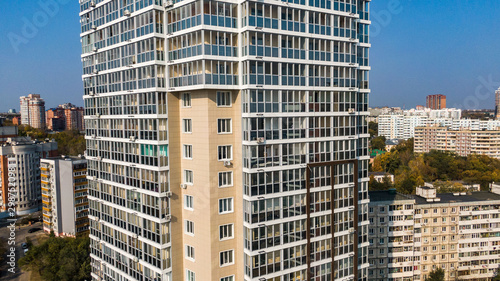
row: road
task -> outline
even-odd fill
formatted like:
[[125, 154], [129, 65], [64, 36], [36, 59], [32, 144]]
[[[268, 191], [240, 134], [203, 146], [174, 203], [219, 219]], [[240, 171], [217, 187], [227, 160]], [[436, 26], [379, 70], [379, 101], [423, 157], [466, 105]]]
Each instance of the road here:
[[[21, 272], [18, 266], [18, 261], [20, 257], [24, 256], [24, 251], [21, 246], [22, 242], [26, 242], [26, 238], [29, 237], [35, 246], [38, 244], [38, 239], [46, 235], [42, 230], [32, 233], [28, 233], [28, 230], [35, 227], [42, 229], [42, 225], [39, 221], [31, 226], [24, 226], [19, 229], [16, 226], [15, 233], [15, 240], [16, 242], [15, 247], [16, 249], [15, 254], [16, 264], [15, 273], [8, 272], [9, 266], [7, 263], [8, 259], [6, 256], [9, 252], [8, 250], [4, 257], [4, 261], [0, 266], [0, 281], [30, 281], [30, 272]], [[4, 239], [2, 243], [6, 244], [6, 242], [10, 234], [10, 229], [3, 224], [0, 228], [0, 238]], [[12, 246], [6, 245], [1, 245], [8, 249]]]

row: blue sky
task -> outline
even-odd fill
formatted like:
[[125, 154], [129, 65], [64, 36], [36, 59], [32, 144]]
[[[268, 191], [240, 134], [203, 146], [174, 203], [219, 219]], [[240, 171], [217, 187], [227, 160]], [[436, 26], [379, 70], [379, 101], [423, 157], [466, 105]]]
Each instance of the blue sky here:
[[[444, 94], [448, 96], [448, 105], [469, 108], [493, 108], [494, 90], [500, 86], [500, 0], [475, 1], [465, 0], [373, 0], [372, 5], [372, 29], [371, 70], [370, 77], [372, 92], [370, 99], [371, 106], [405, 106], [409, 108], [425, 103], [426, 94]], [[31, 93], [40, 93], [46, 101], [46, 108], [67, 102], [83, 105], [82, 94], [78, 6], [78, 0], [9, 0], [2, 3], [0, 22], [0, 113], [10, 108], [19, 108], [19, 96]], [[46, 9], [38, 3], [58, 3]]]

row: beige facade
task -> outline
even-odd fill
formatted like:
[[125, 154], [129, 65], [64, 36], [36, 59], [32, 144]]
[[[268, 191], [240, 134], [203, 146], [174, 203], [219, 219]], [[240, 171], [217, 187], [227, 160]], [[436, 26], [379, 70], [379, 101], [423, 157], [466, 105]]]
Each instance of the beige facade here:
[[21, 119], [21, 124], [28, 125], [35, 128], [39, 129], [43, 129], [46, 127], [45, 118], [45, 101], [41, 98], [39, 94], [29, 94], [27, 97], [25, 96], [20, 97]]
[[[168, 94], [169, 114], [170, 150], [179, 152], [170, 156], [171, 167], [176, 167], [176, 170], [172, 169], [170, 179], [172, 187], [176, 188], [182, 184], [186, 184], [186, 189], [180, 188], [178, 196], [183, 200], [175, 200], [172, 205], [172, 245], [184, 245], [184, 247], [172, 247], [172, 264], [173, 280], [185, 280], [186, 269], [211, 278], [206, 280], [220, 280], [221, 278], [234, 275], [235, 280], [243, 280], [243, 272], [242, 249], [243, 245], [242, 232], [242, 217], [238, 215], [242, 213], [242, 201], [234, 199], [242, 197], [241, 173], [233, 173], [241, 169], [241, 136], [241, 103], [238, 91], [225, 91], [230, 93], [232, 99], [231, 106], [223, 107], [218, 107], [216, 102], [217, 90], [205, 90], [172, 94]], [[218, 160], [218, 148], [222, 145], [232, 145], [232, 158], [230, 165], [225, 165], [224, 161]], [[219, 214], [219, 199], [232, 198], [234, 208], [232, 212], [225, 214]], [[232, 265], [220, 266], [220, 252], [234, 250], [234, 260]], [[219, 179], [217, 175], [221, 172], [232, 172], [232, 185], [225, 187], [219, 187]], [[231, 119], [231, 133], [218, 134], [218, 119]], [[223, 225], [233, 225], [233, 237], [220, 241], [219, 227]], [[188, 133], [183, 132], [183, 120], [192, 120], [192, 131]], [[186, 233], [186, 220], [194, 223], [194, 235]], [[184, 177], [186, 171], [193, 171], [193, 184], [186, 183]], [[186, 208], [185, 195], [193, 196], [193, 208]], [[192, 149], [192, 157], [185, 157], [183, 145], [190, 145]], [[194, 247], [194, 259], [187, 257], [186, 246]], [[187, 96], [189, 96], [190, 106], [183, 105]]]
[[434, 150], [456, 152], [458, 155], [465, 156], [472, 154], [486, 155], [490, 157], [500, 159], [500, 130], [469, 130], [465, 129], [457, 130], [451, 130], [445, 127], [433, 126], [415, 128], [414, 151], [418, 153], [425, 153]]

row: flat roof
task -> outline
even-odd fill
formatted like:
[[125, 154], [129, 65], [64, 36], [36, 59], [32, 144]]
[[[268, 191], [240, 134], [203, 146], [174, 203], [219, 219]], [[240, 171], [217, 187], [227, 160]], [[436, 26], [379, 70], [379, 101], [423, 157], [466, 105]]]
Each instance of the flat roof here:
[[384, 190], [386, 191], [369, 191], [369, 194], [370, 202], [392, 201], [408, 200], [412, 200], [415, 199], [410, 196], [401, 194], [394, 191], [388, 190]]
[[441, 193], [436, 194], [436, 198], [440, 198], [440, 201], [434, 202], [427, 202], [426, 198], [414, 195], [412, 197], [416, 200], [416, 204], [431, 204], [454, 203], [469, 202], [492, 201], [496, 201], [494, 200], [500, 201], [500, 194], [498, 194], [486, 191], [480, 191], [478, 192], [474, 192], [463, 195], [457, 196], [452, 193]]

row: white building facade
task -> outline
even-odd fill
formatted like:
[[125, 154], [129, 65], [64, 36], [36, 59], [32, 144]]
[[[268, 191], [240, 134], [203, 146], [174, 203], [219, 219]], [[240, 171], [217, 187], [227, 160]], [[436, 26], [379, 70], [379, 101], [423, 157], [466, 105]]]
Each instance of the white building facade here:
[[368, 132], [367, 127], [369, 84], [369, 25], [370, 1], [220, 1], [106, 0], [98, 1], [80, 0], [82, 52], [89, 190], [92, 280], [174, 280], [201, 281], [270, 280], [274, 281], [309, 280], [367, 280], [368, 228]]
[[369, 273], [369, 280], [392, 280], [396, 281], [417, 280], [425, 280], [429, 275], [431, 271], [441, 268], [445, 271], [445, 281], [462, 280], [468, 280], [487, 281], [496, 275], [500, 262], [498, 246], [500, 242], [500, 195], [492, 192], [454, 193], [436, 194], [435, 190], [427, 187], [417, 188], [417, 195], [407, 195], [397, 194], [393, 191], [380, 191], [370, 192], [370, 201], [369, 214], [371, 223], [369, 232], [370, 242], [369, 254], [371, 267]]

